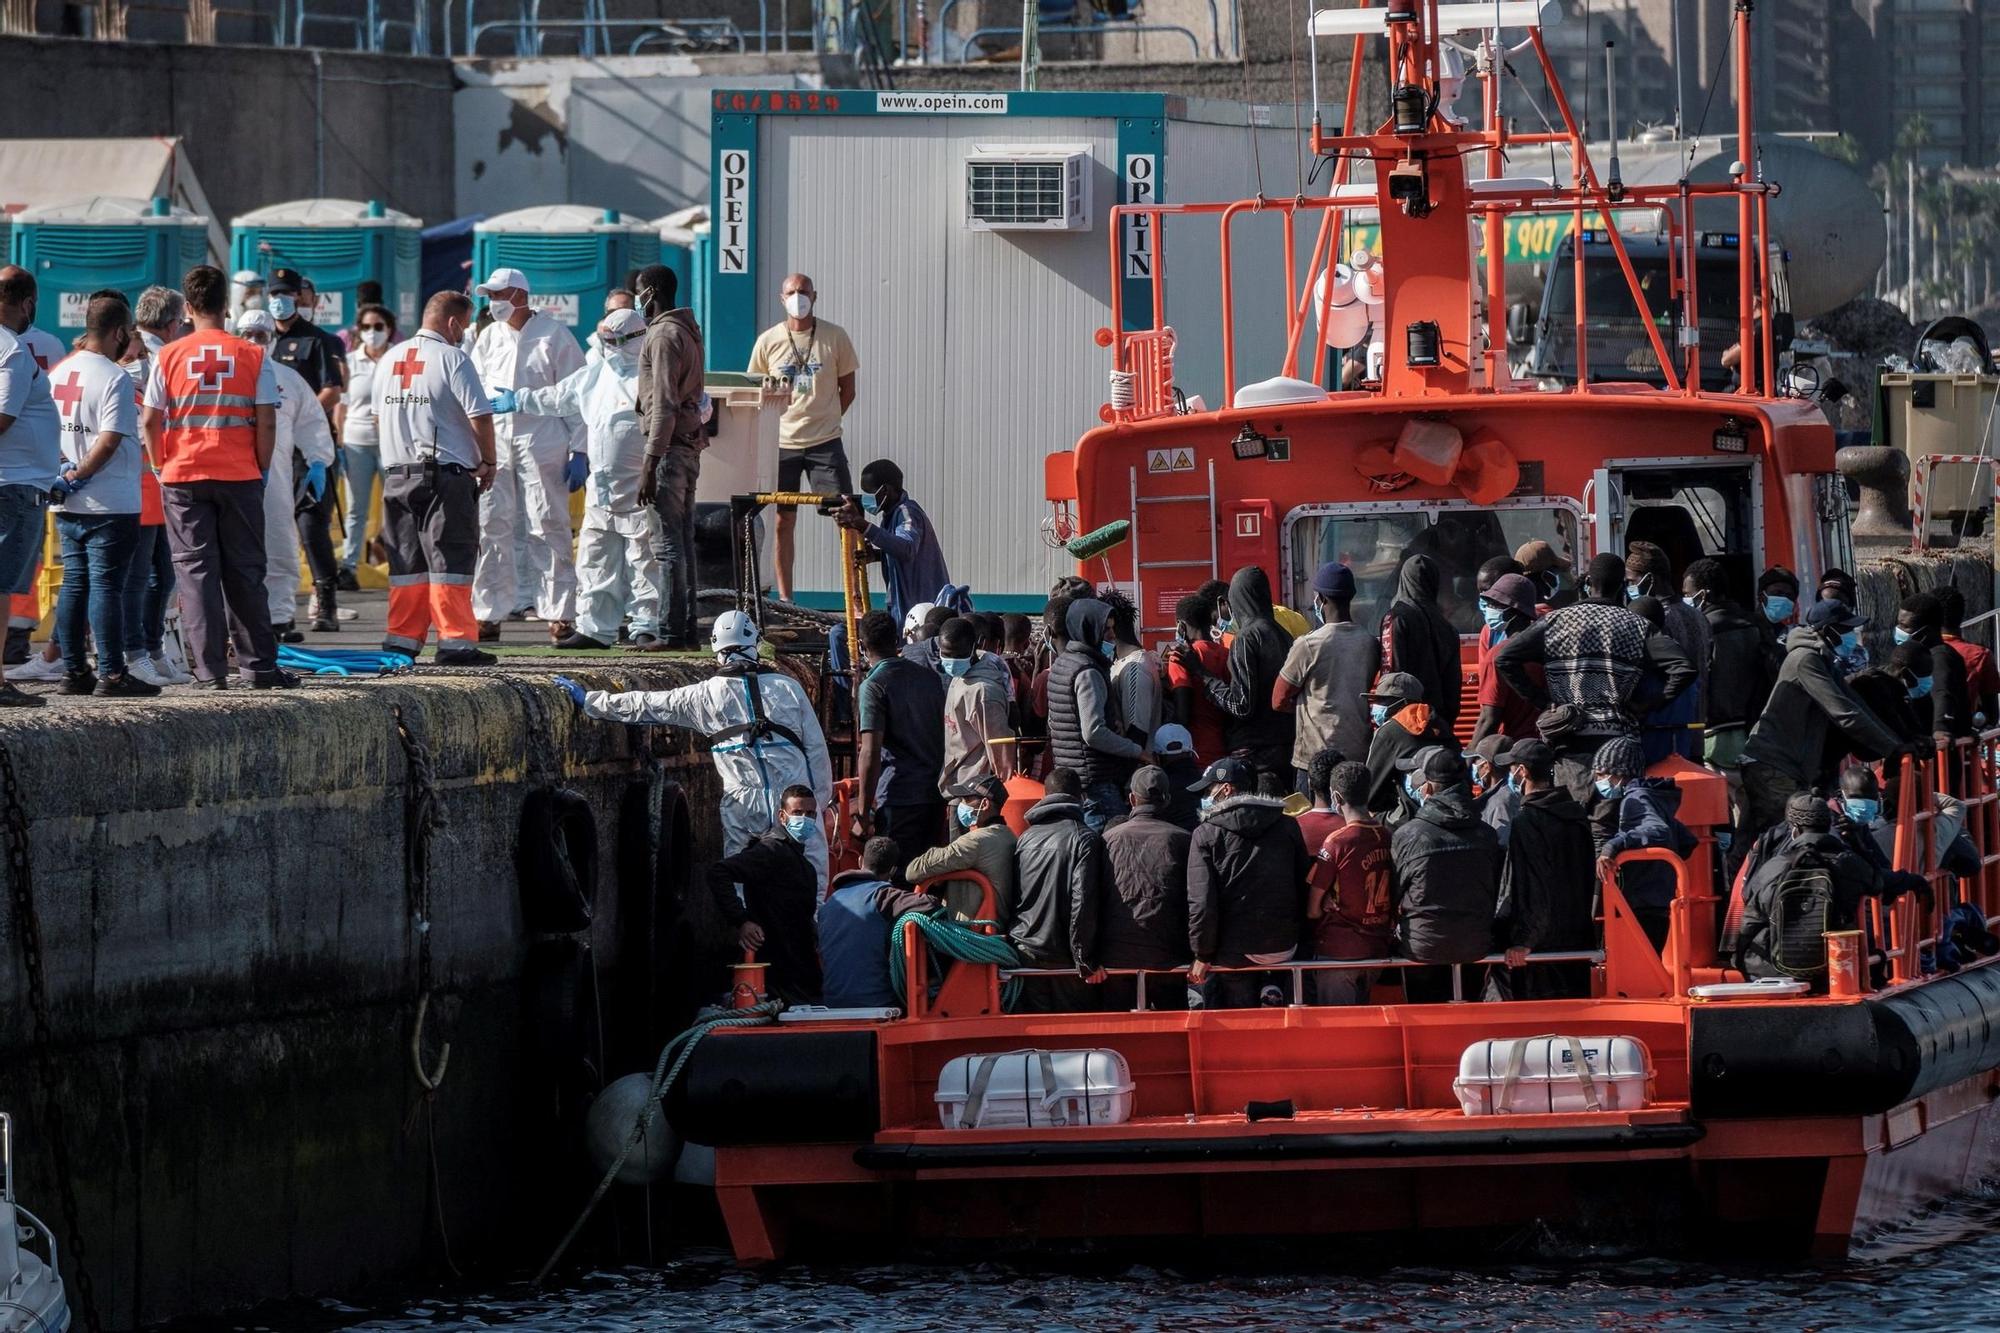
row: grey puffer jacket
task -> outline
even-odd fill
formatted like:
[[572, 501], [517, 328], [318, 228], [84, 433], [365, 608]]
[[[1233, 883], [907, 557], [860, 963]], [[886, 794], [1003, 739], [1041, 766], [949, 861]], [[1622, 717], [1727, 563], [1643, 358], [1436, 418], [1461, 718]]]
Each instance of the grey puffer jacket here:
[[1410, 820], [1394, 831], [1391, 847], [1399, 952], [1406, 957], [1428, 962], [1471, 962], [1490, 952], [1494, 943], [1496, 908], [1503, 856], [1496, 833], [1479, 819], [1467, 790], [1462, 784], [1432, 795]]
[[1248, 955], [1280, 953], [1297, 948], [1303, 934], [1307, 878], [1313, 863], [1296, 820], [1286, 816], [1281, 801], [1239, 794], [1218, 803], [1207, 812], [1192, 837], [1187, 871], [1188, 933], [1195, 959], [1227, 967], [1246, 965]]

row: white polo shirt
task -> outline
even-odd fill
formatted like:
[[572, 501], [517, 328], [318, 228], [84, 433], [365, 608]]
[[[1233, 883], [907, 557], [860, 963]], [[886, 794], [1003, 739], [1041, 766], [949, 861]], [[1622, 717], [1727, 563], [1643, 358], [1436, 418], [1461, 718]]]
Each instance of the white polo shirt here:
[[489, 398], [467, 353], [427, 328], [391, 350], [376, 366], [374, 410], [383, 466], [405, 466], [438, 459], [476, 470], [481, 461], [471, 419], [492, 414]]
[[69, 514], [138, 514], [141, 509], [142, 446], [139, 438], [136, 394], [126, 369], [95, 351], [78, 351], [59, 363], [51, 373], [52, 392], [61, 420], [61, 450], [67, 467], [82, 464], [102, 434], [115, 433], [123, 437], [113, 457], [87, 480], [83, 488], [57, 506]]
[[0, 436], [0, 485], [27, 485], [46, 492], [57, 478], [60, 461], [60, 419], [51, 396], [48, 376], [39, 366], [26, 343], [4, 328], [0, 328], [0, 414], [15, 418], [13, 422]]

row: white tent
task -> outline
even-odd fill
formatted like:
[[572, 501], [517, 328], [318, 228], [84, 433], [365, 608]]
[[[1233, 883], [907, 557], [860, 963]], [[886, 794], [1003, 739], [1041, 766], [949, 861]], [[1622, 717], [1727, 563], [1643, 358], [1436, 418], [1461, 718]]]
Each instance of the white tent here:
[[163, 196], [182, 209], [210, 219], [208, 231], [211, 263], [224, 264], [229, 242], [195, 175], [179, 137], [144, 138], [46, 139], [0, 139], [0, 214], [10, 216], [26, 208], [71, 204], [97, 196], [117, 196], [146, 199]]

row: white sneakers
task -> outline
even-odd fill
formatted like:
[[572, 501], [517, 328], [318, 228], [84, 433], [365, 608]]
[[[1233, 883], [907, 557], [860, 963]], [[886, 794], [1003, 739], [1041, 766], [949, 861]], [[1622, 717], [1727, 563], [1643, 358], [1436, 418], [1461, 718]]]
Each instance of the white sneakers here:
[[136, 657], [128, 660], [128, 670], [138, 678], [150, 684], [161, 686], [178, 685], [191, 683], [192, 677], [172, 662], [165, 653], [144, 657]]
[[12, 682], [58, 682], [66, 677], [66, 668], [62, 659], [48, 660], [42, 655], [41, 646], [37, 646], [26, 663], [5, 668], [5, 680]]

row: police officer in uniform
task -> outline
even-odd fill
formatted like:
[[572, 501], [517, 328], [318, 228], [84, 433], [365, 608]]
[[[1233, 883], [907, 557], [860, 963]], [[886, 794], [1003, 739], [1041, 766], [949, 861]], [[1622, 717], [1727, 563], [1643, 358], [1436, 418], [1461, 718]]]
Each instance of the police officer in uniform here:
[[416, 657], [434, 621], [440, 634], [435, 660], [439, 665], [491, 665], [498, 659], [478, 647], [478, 624], [472, 608], [472, 581], [479, 548], [479, 497], [491, 487], [496, 467], [490, 403], [461, 341], [473, 315], [470, 298], [459, 292], [440, 292], [429, 298], [418, 334], [390, 351], [378, 369], [375, 403], [383, 476], [383, 530], [389, 554], [390, 609], [384, 649]]

